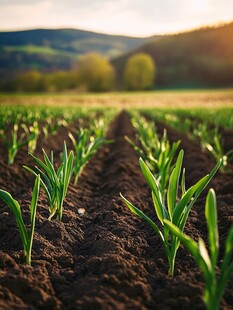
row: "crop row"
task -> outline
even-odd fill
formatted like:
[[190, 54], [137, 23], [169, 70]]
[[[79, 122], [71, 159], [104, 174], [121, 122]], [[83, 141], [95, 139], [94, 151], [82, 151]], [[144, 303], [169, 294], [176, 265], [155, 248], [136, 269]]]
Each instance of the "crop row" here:
[[220, 168], [222, 172], [228, 172], [228, 163], [233, 160], [233, 151], [232, 149], [225, 151], [224, 148], [224, 140], [222, 135], [222, 131], [228, 129], [233, 129], [233, 124], [232, 109], [224, 109], [222, 110], [203, 110], [205, 111], [197, 110], [181, 110], [171, 111], [161, 110], [155, 113], [151, 112], [145, 111], [145, 114], [153, 118], [161, 121], [178, 130], [187, 134], [191, 139], [199, 141], [201, 147], [203, 151], [210, 153], [214, 160], [217, 162], [222, 158], [223, 159], [221, 168]]
[[[90, 119], [89, 125], [90, 129], [95, 134], [101, 135], [101, 132], [97, 133], [97, 131], [103, 131], [105, 127], [101, 123], [103, 120], [96, 118], [96, 111], [77, 108], [75, 110], [71, 109], [57, 108], [57, 109], [45, 107], [44, 109], [40, 108], [28, 109], [24, 107], [14, 107], [8, 108], [1, 105], [0, 114], [0, 138], [4, 141], [8, 154], [8, 164], [13, 165], [17, 153], [23, 146], [27, 145], [29, 153], [33, 154], [35, 152], [39, 136], [42, 135], [46, 139], [50, 135], [56, 135], [58, 131], [62, 126], [67, 127], [74, 121], [78, 122], [80, 127], [85, 127], [85, 119]], [[73, 142], [72, 133], [69, 134]], [[111, 115], [114, 112], [108, 111]]]
[[[76, 133], [72, 132], [69, 132], [69, 137], [71, 140], [74, 148], [68, 153], [66, 143], [64, 140], [63, 150], [61, 157], [61, 162], [59, 166], [54, 161], [53, 150], [49, 156], [42, 148], [43, 160], [29, 152], [29, 154], [35, 162], [34, 168], [23, 166], [24, 168], [35, 176], [35, 181], [32, 193], [32, 196], [30, 208], [30, 221], [31, 225], [29, 231], [27, 231], [22, 215], [22, 211], [18, 202], [13, 198], [9, 192], [0, 189], [0, 197], [11, 209], [15, 216], [19, 230], [27, 262], [31, 266], [31, 251], [35, 225], [37, 204], [40, 187], [42, 187], [47, 197], [49, 208], [49, 215], [48, 219], [51, 220], [56, 214], [61, 222], [62, 219], [63, 203], [66, 197], [69, 184], [71, 180], [76, 185], [80, 174], [91, 157], [102, 144], [112, 142], [104, 138], [106, 129], [108, 123], [114, 115], [114, 111], [108, 111], [98, 118], [96, 114], [89, 113], [88, 117], [94, 117], [89, 122], [88, 126], [80, 127]], [[17, 136], [16, 132], [16, 142], [21, 141], [23, 135]], [[17, 123], [12, 126], [15, 127]]]
[[[216, 198], [214, 190], [210, 189], [206, 198], [205, 213], [208, 230], [209, 252], [202, 238], [197, 243], [189, 236], [183, 233], [191, 209], [198, 198], [218, 170], [222, 165], [223, 160], [221, 157], [216, 165], [209, 174], [202, 178], [186, 190], [185, 181], [185, 168], [182, 172], [182, 166], [184, 151], [182, 150], [177, 154], [180, 141], [171, 144], [167, 138], [165, 130], [160, 140], [153, 121], [148, 121], [137, 113], [133, 113], [132, 122], [136, 129], [137, 144], [126, 137], [126, 140], [133, 146], [137, 153], [141, 156], [139, 161], [142, 173], [152, 193], [152, 198], [157, 218], [160, 224], [158, 225], [142, 211], [134, 205], [121, 194], [121, 198], [126, 205], [133, 213], [147, 221], [152, 228], [159, 237], [164, 247], [169, 266], [168, 274], [174, 277], [175, 258], [181, 242], [191, 253], [203, 274], [205, 283], [203, 298], [207, 309], [218, 309], [226, 286], [230, 278], [233, 271], [232, 253], [233, 251], [233, 224], [226, 239], [224, 256], [220, 267], [218, 270], [219, 243], [218, 236], [217, 213]], [[177, 158], [174, 164], [174, 157], [178, 157]]]

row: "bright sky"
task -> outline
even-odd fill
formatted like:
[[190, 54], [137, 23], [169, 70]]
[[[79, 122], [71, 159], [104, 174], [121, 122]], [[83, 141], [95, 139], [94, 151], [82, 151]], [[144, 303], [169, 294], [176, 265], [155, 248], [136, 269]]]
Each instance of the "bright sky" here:
[[111, 34], [119, 34], [137, 36], [147, 36], [157, 34], [172, 33], [194, 28], [204, 25], [210, 25], [221, 22], [233, 21], [233, 0], [0, 0], [0, 30], [13, 30], [35, 28], [76, 28]]

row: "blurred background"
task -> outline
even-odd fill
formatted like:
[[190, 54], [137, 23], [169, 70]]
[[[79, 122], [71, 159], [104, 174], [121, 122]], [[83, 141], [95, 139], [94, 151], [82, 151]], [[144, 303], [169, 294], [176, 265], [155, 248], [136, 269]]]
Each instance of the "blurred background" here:
[[63, 1], [47, 0], [43, 1], [35, 0], [0, 0], [0, 92], [102, 92], [107, 91], [169, 89], [189, 89], [222, 88], [233, 87], [233, 0], [124, 0], [115, 1], [99, 0], [69, 0]]

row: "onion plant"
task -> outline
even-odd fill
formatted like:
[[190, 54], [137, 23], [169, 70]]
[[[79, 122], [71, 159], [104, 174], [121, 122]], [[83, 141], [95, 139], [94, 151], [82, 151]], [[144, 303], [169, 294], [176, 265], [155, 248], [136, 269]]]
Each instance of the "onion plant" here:
[[164, 224], [164, 220], [169, 220], [179, 227], [180, 230], [183, 231], [190, 211], [192, 207], [201, 193], [208, 184], [221, 165], [221, 161], [216, 165], [210, 173], [201, 179], [187, 190], [185, 187], [185, 170], [183, 170], [181, 181], [181, 198], [178, 197], [179, 183], [184, 152], [182, 149], [179, 153], [175, 166], [169, 178], [169, 183], [167, 193], [167, 199], [165, 204], [162, 198], [162, 191], [157, 181], [144, 161], [140, 157], [139, 162], [143, 175], [149, 186], [152, 192], [152, 197], [155, 210], [158, 219], [162, 226], [161, 230], [158, 225], [143, 212], [135, 206], [121, 194], [120, 194], [123, 201], [132, 212], [147, 221], [154, 230], [157, 235], [158, 235], [164, 246], [169, 265], [168, 275], [173, 276], [174, 274], [174, 267], [176, 254], [180, 244], [179, 240], [175, 235], [170, 235], [168, 228]]
[[44, 162], [35, 156], [33, 154], [29, 153], [31, 157], [35, 160], [38, 166], [35, 166], [35, 170], [32, 169], [26, 166], [23, 167], [36, 176], [39, 174], [41, 175], [41, 185], [45, 192], [47, 196], [49, 204], [49, 212], [50, 210], [49, 221], [57, 212], [59, 221], [62, 221], [63, 203], [66, 196], [70, 180], [72, 174], [74, 155], [72, 150], [68, 156], [67, 149], [65, 141], [64, 143], [61, 164], [56, 171], [54, 164], [53, 155], [53, 151], [51, 154], [50, 159], [43, 148], [43, 154]]
[[200, 237], [198, 242], [196, 242], [190, 237], [183, 233], [182, 230], [170, 221], [164, 220], [165, 227], [170, 230], [172, 236], [179, 239], [184, 246], [189, 250], [203, 274], [205, 283], [203, 299], [208, 310], [215, 310], [219, 309], [221, 299], [227, 284], [233, 272], [233, 260], [232, 256], [233, 252], [233, 224], [231, 227], [227, 236], [225, 246], [225, 250], [220, 267], [218, 270], [217, 265], [219, 254], [219, 238], [217, 220], [217, 215], [216, 198], [214, 190], [210, 189], [207, 196], [205, 206], [205, 214], [208, 230], [209, 253], [204, 242]]
[[209, 140], [212, 140], [213, 133], [213, 129], [210, 129], [207, 123], [208, 122], [202, 122], [200, 123], [196, 123], [198, 124], [193, 123], [193, 136], [197, 138], [199, 141], [200, 145], [203, 151], [204, 150], [206, 149], [205, 145], [211, 141]]
[[222, 172], [226, 172], [226, 168], [229, 161], [233, 160], [233, 149], [225, 153], [223, 148], [222, 137], [220, 133], [219, 132], [218, 127], [215, 127], [211, 128], [211, 126], [206, 122], [202, 122], [204, 123], [200, 123], [194, 128], [193, 132], [195, 136], [199, 138], [200, 143], [203, 150], [205, 150], [209, 151], [212, 155], [216, 162], [221, 158], [222, 158], [222, 165], [220, 168]]
[[107, 129], [106, 123], [104, 118], [96, 118], [98, 119], [94, 119], [93, 122], [92, 126], [90, 126], [90, 130], [93, 131], [93, 135], [97, 138], [98, 137], [103, 137], [105, 135], [106, 127]]
[[96, 151], [103, 143], [109, 143], [112, 141], [108, 140], [107, 140], [103, 137], [102, 136], [96, 137], [92, 135], [90, 130], [86, 128], [84, 130], [82, 127], [79, 131], [78, 135], [78, 139], [76, 140], [72, 133], [69, 133], [69, 136], [73, 144], [75, 150], [74, 155], [73, 176], [74, 174], [74, 184], [76, 185], [78, 181], [78, 179], [84, 167], [91, 157]]
[[35, 121], [28, 127], [27, 128], [26, 124], [22, 124], [22, 126], [27, 134], [28, 138], [29, 136], [28, 143], [28, 151], [33, 154], [35, 151], [37, 145], [37, 141], [40, 133], [39, 125], [37, 121]]
[[63, 126], [67, 127], [68, 125], [65, 119], [64, 118], [60, 118], [60, 119], [54, 115], [54, 117], [51, 117], [47, 116], [45, 120], [45, 123], [42, 129], [43, 133], [45, 138], [48, 138], [49, 134], [54, 135], [56, 135], [60, 127]]
[[[167, 136], [166, 128], [164, 131], [161, 140], [156, 132], [156, 128], [153, 122], [147, 122], [144, 118], [140, 119], [136, 119], [140, 121], [133, 122], [138, 131], [137, 136], [137, 140], [139, 141], [139, 145], [127, 137], [125, 137], [127, 141], [131, 144], [139, 156], [142, 157], [145, 162], [152, 172], [156, 179], [160, 187], [163, 202], [166, 195], [166, 191], [169, 179], [169, 176], [174, 166], [173, 164], [178, 148], [180, 144], [180, 140], [171, 144]], [[142, 147], [138, 146], [141, 145]], [[150, 141], [150, 143], [147, 142]]]
[[221, 158], [223, 159], [221, 169], [224, 173], [225, 171], [229, 161], [231, 161], [233, 158], [233, 149], [232, 149], [225, 153], [223, 148], [221, 139], [221, 135], [217, 133], [217, 130], [214, 136], [211, 144], [211, 142], [205, 144], [205, 148], [210, 152], [216, 161], [217, 161]]
[[18, 133], [19, 128], [18, 124], [15, 123], [12, 130], [11, 131], [10, 137], [9, 139], [2, 129], [2, 131], [0, 131], [0, 136], [4, 141], [7, 147], [8, 151], [8, 163], [9, 165], [13, 165], [15, 157], [20, 148], [27, 144], [30, 139], [30, 138], [25, 131], [25, 129], [19, 136]]
[[31, 265], [31, 256], [33, 239], [35, 226], [35, 222], [38, 198], [40, 186], [40, 175], [37, 175], [32, 193], [32, 198], [30, 206], [30, 230], [28, 231], [23, 220], [21, 208], [17, 200], [14, 199], [9, 192], [2, 190], [0, 190], [0, 198], [9, 206], [13, 213], [15, 217], [19, 230], [23, 246], [27, 264]]

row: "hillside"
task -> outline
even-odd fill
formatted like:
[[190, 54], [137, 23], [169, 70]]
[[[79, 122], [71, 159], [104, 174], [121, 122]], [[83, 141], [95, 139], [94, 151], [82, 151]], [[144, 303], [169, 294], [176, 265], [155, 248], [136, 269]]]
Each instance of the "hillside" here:
[[159, 40], [153, 41], [145, 45], [140, 47], [134, 51], [123, 56], [115, 59], [112, 62], [117, 71], [119, 80], [122, 78], [125, 64], [128, 58], [133, 54], [141, 52], [150, 54], [156, 63], [157, 69], [157, 78], [156, 85], [159, 87], [210, 87], [233, 86], [233, 23], [217, 27], [205, 28], [175, 35], [165, 36]]
[[98, 52], [110, 58], [116, 57], [135, 49], [149, 40], [149, 38], [136, 38], [121, 36], [101, 34], [87, 31], [71, 29], [60, 29], [56, 30], [40, 29], [32, 30], [10, 32], [0, 32], [0, 72], [8, 72], [28, 69], [49, 70], [54, 70], [69, 69], [79, 55], [89, 52]]

